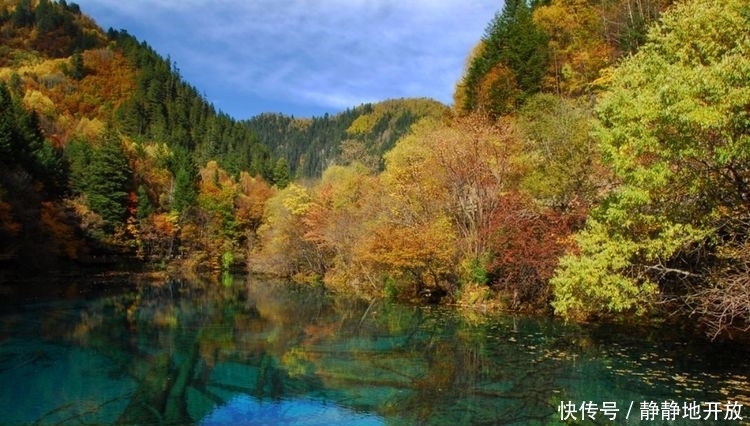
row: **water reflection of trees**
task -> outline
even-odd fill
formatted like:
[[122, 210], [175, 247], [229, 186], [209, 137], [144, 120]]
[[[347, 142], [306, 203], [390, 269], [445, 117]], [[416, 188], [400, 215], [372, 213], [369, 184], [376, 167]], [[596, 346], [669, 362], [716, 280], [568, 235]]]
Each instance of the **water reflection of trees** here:
[[325, 399], [353, 409], [374, 412], [409, 423], [471, 422], [476, 424], [514, 422], [549, 416], [551, 410], [549, 398], [557, 366], [543, 361], [532, 362], [509, 340], [498, 342], [487, 337], [497, 335], [497, 330], [488, 330], [489, 324], [470, 325], [456, 316], [437, 309], [375, 303], [328, 297], [322, 290], [262, 282], [237, 283], [231, 286], [173, 280], [162, 283], [140, 285], [137, 292], [104, 299], [88, 306], [68, 334], [72, 341], [102, 353], [113, 361], [113, 371], [136, 380], [137, 386], [119, 420], [123, 423], [177, 423], [196, 420], [237, 393], [264, 399], [275, 399], [299, 396]]
[[424, 320], [420, 327], [426, 339], [415, 343], [414, 347], [427, 362], [426, 374], [415, 381], [412, 397], [403, 401], [393, 410], [414, 424], [532, 424], [536, 422], [546, 423], [555, 409], [550, 397], [556, 387], [556, 378], [560, 373], [560, 364], [543, 356], [537, 356], [521, 346], [516, 339], [517, 328], [513, 326], [511, 317], [504, 322], [486, 320], [475, 323], [468, 323], [461, 318], [446, 312], [434, 311], [423, 311]]
[[[277, 362], [301, 331], [290, 325], [297, 315], [313, 318], [319, 307], [322, 293], [308, 292], [301, 298], [275, 290], [273, 286], [250, 290], [241, 283], [221, 288], [214, 283], [186, 282], [175, 279], [159, 283], [141, 283], [135, 292], [106, 298], [71, 309], [49, 309], [41, 320], [41, 331], [50, 340], [65, 336], [69, 342], [91, 349], [112, 361], [111, 374], [133, 379], [138, 384], [120, 418], [120, 423], [182, 423], [191, 419], [188, 400], [192, 394], [216, 404], [225, 400], [216, 391], [241, 392], [258, 397], [279, 397], [284, 395], [284, 374]], [[210, 384], [213, 368], [223, 363], [252, 366], [257, 372], [252, 382], [238, 378], [239, 384]]]
[[157, 283], [141, 283], [134, 292], [106, 298], [86, 305], [72, 318], [69, 311], [51, 311], [43, 322], [50, 336], [63, 332], [71, 342], [102, 354], [112, 361], [112, 373], [136, 383], [118, 423], [193, 424], [239, 394], [265, 401], [300, 398], [329, 402], [354, 410], [379, 414], [393, 424], [540, 424], [554, 418], [559, 400], [580, 398], [583, 384], [578, 369], [604, 369], [610, 359], [622, 366], [628, 356], [601, 348], [587, 333], [561, 333], [559, 323], [508, 318], [481, 318], [471, 321], [446, 308], [408, 306], [331, 297], [321, 289], [257, 281], [239, 282], [229, 285], [174, 280]]

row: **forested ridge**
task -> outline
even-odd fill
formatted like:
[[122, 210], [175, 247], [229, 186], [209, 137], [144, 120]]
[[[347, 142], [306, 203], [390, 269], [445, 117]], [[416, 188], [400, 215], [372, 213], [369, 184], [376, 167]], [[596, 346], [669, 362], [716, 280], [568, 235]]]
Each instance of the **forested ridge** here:
[[106, 253], [126, 253], [153, 262], [178, 258], [182, 267], [220, 271], [236, 266], [308, 282], [320, 282], [337, 292], [499, 307], [506, 310], [549, 311], [571, 320], [679, 317], [711, 337], [734, 337], [750, 325], [750, 181], [750, 6], [745, 1], [671, 0], [507, 0], [468, 57], [464, 76], [457, 82], [452, 109], [426, 99], [394, 100], [354, 107], [339, 115], [302, 119], [270, 113], [239, 122], [214, 109], [179, 74], [178, 67], [123, 31], [103, 32], [72, 3], [44, 1], [0, 2], [0, 103], [0, 235], [0, 262], [24, 266], [60, 259], [91, 263]]
[[2, 243], [0, 249], [5, 262], [29, 272], [55, 266], [66, 260], [84, 263], [108, 262], [119, 257], [170, 258], [187, 249], [211, 260], [217, 250], [229, 251], [238, 245], [247, 224], [236, 225], [230, 242], [215, 243], [211, 238], [219, 236], [212, 223], [222, 220], [202, 189], [198, 177], [213, 161], [235, 177], [234, 187], [241, 181], [257, 181], [266, 186], [273, 184], [273, 157], [245, 125], [216, 110], [199, 95], [196, 89], [183, 81], [175, 64], [159, 55], [144, 42], [139, 42], [124, 30], [103, 32], [75, 3], [45, 1], [3, 1], [0, 7], [0, 21], [3, 63], [0, 72], [0, 111], [4, 134], [0, 191]]
[[279, 114], [262, 114], [248, 120], [247, 124], [264, 144], [270, 148], [272, 154], [288, 163], [291, 173], [298, 178], [320, 178], [326, 167], [335, 164], [347, 164], [356, 160], [375, 171], [382, 169], [382, 156], [395, 145], [396, 141], [406, 134], [414, 123], [426, 117], [441, 118], [449, 109], [439, 102], [428, 99], [399, 99], [385, 101], [374, 104], [364, 104], [335, 115], [326, 114], [322, 117], [296, 118]]

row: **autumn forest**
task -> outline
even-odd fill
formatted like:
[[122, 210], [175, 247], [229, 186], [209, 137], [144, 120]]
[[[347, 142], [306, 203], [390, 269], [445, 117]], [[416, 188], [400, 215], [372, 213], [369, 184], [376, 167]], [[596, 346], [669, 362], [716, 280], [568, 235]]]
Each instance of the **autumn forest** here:
[[0, 282], [67, 268], [134, 267], [214, 276], [218, 286], [228, 273], [268, 274], [346, 294], [561, 316], [571, 322], [674, 318], [712, 339], [735, 337], [750, 329], [750, 4], [743, 0], [507, 0], [470, 53], [451, 107], [429, 99], [397, 99], [355, 106], [339, 114], [302, 119], [273, 113], [238, 121], [215, 108], [181, 76], [178, 66], [123, 30], [103, 30], [74, 3], [63, 0], [0, 0]]

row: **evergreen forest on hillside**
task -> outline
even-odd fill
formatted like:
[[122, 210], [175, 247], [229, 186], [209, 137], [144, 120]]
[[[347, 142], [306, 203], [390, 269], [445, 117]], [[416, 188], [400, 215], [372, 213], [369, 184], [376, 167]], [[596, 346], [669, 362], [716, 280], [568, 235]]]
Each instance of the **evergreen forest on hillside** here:
[[320, 178], [325, 169], [332, 164], [347, 165], [356, 160], [375, 172], [382, 170], [382, 155], [392, 148], [401, 137], [406, 135], [416, 122], [426, 117], [439, 118], [448, 112], [448, 108], [436, 101], [428, 99], [399, 99], [385, 101], [375, 104], [365, 104], [332, 116], [327, 114], [322, 117], [298, 119], [280, 114], [262, 114], [248, 120], [247, 124], [261, 142], [269, 148], [272, 155], [287, 163], [292, 175], [300, 179], [313, 178]]
[[507, 0], [470, 53], [451, 108], [429, 99], [400, 99], [355, 106], [339, 114], [305, 119], [270, 113], [239, 121], [217, 110], [180, 76], [178, 66], [123, 30], [102, 30], [73, 2], [45, 0], [0, 0], [0, 280], [57, 268], [129, 262], [215, 274], [239, 270], [322, 284], [332, 291], [363, 296], [448, 302], [462, 306], [551, 313], [576, 321], [622, 318], [688, 318], [692, 328], [712, 338], [737, 337], [750, 327], [750, 6], [743, 0]]

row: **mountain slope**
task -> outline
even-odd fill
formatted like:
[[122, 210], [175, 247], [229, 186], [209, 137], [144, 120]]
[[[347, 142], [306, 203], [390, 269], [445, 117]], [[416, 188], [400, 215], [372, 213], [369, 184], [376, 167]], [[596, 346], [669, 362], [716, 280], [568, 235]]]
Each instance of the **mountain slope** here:
[[[215, 109], [191, 85], [184, 81], [173, 64], [123, 30], [104, 32], [72, 2], [41, 0], [1, 0], [0, 7], [0, 126], [3, 130], [0, 164], [0, 263], [28, 268], [32, 264], [43, 270], [63, 259], [88, 263], [108, 252], [169, 256], [194, 239], [184, 231], [207, 225], [207, 210], [216, 207], [207, 202], [201, 205], [200, 170], [209, 163], [237, 177], [246, 172], [246, 192], [251, 182], [264, 188], [272, 178], [273, 158], [248, 127]], [[238, 239], [243, 227], [234, 224]], [[116, 186], [108, 176], [118, 176]]]
[[300, 178], [320, 177], [327, 166], [334, 164], [346, 164], [356, 160], [375, 170], [381, 169], [381, 156], [394, 146], [396, 141], [409, 132], [412, 125], [421, 119], [429, 117], [439, 118], [448, 112], [448, 107], [436, 101], [424, 98], [389, 100], [373, 104], [365, 104], [332, 116], [326, 115], [309, 119], [299, 119], [279, 114], [263, 114], [246, 121], [247, 125], [270, 150], [274, 156], [286, 158], [293, 174]]

